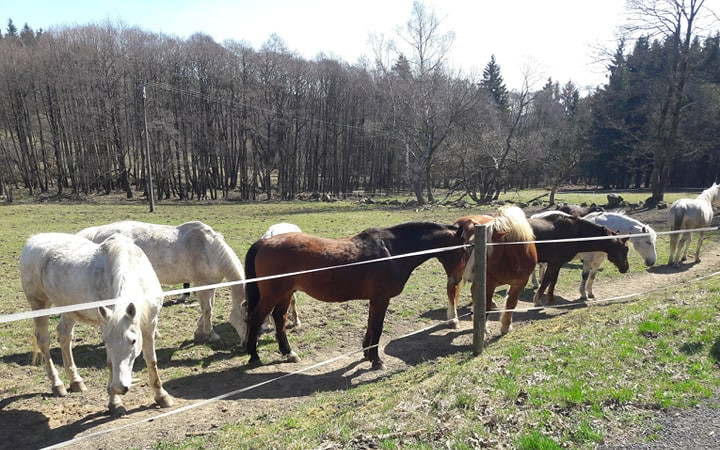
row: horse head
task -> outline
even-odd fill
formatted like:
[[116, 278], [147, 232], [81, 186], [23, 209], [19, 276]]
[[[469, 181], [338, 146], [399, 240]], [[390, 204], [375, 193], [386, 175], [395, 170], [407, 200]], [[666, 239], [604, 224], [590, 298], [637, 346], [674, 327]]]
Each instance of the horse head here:
[[101, 327], [106, 348], [108, 366], [111, 371], [111, 379], [107, 387], [108, 393], [122, 395], [127, 393], [132, 383], [132, 373], [134, 362], [141, 352], [143, 341], [136, 306], [130, 302], [125, 308], [117, 307], [112, 311], [100, 305], [98, 310], [102, 323]]
[[[629, 238], [621, 238], [609, 239], [606, 247], [606, 251], [608, 258], [618, 269], [620, 273], [626, 273], [629, 269], [629, 263], [627, 257], [629, 249], [626, 244]], [[617, 233], [603, 226], [606, 231], [608, 236], [616, 236]]]

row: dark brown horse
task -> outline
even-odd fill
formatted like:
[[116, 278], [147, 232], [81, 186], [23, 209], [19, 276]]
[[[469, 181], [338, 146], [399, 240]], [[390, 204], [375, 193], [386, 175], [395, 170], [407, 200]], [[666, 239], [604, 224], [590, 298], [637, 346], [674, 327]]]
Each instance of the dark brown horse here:
[[371, 360], [373, 369], [379, 369], [384, 367], [377, 348], [382, 331], [384, 319], [390, 299], [401, 293], [413, 270], [428, 259], [437, 258], [448, 274], [454, 272], [464, 259], [468, 249], [461, 247], [442, 252], [423, 254], [306, 273], [296, 273], [429, 250], [466, 244], [460, 229], [455, 226], [425, 222], [401, 224], [388, 228], [371, 228], [349, 239], [331, 239], [313, 236], [305, 233], [287, 233], [260, 240], [253, 244], [246, 255], [245, 266], [247, 279], [283, 274], [290, 275], [246, 284], [249, 320], [247, 350], [250, 356], [249, 364], [260, 363], [257, 348], [258, 331], [265, 317], [272, 312], [280, 351], [287, 361], [299, 361], [298, 357], [290, 348], [285, 329], [287, 311], [294, 291], [301, 291], [319, 300], [327, 302], [342, 302], [354, 299], [369, 299], [368, 327], [362, 343], [366, 360]]
[[600, 207], [595, 204], [588, 206], [583, 206], [568, 204], [557, 205], [556, 210], [561, 211], [576, 217], [583, 217], [593, 212], [605, 212], [604, 208]]
[[[457, 219], [455, 224], [461, 227], [465, 236], [473, 236], [475, 224], [487, 224], [488, 243], [500, 243], [527, 242], [523, 244], [516, 244], [489, 246], [487, 252], [486, 277], [486, 312], [496, 308], [492, 298], [496, 288], [502, 285], [510, 285], [505, 301], [504, 309], [511, 310], [515, 308], [519, 298], [537, 262], [536, 251], [533, 233], [523, 211], [516, 207], [506, 207], [499, 210], [497, 216], [479, 215], [464, 216]], [[460, 290], [460, 282], [453, 284], [448, 276], [448, 295], [454, 315], [454, 324], [457, 326], [457, 318], [456, 307]], [[501, 333], [505, 334], [510, 330], [512, 319], [512, 311], [504, 311], [500, 317]], [[462, 268], [464, 273], [463, 280], [471, 281], [474, 270], [474, 254], [470, 254], [467, 266]], [[452, 282], [457, 278], [453, 275]], [[453, 320], [449, 315], [448, 320]]]
[[[610, 260], [618, 269], [621, 273], [625, 273], [629, 268], [627, 257], [628, 251], [626, 244], [628, 238], [616, 239], [582, 240], [563, 242], [536, 242], [538, 262], [547, 263], [547, 267], [534, 297], [534, 306], [541, 306], [543, 293], [547, 287], [547, 305], [554, 304], [554, 289], [561, 266], [572, 260], [580, 252], [605, 252]], [[613, 231], [586, 220], [570, 216], [553, 215], [542, 219], [528, 219], [531, 225], [537, 241], [564, 239], [577, 239], [593, 237], [606, 237], [616, 235]]]

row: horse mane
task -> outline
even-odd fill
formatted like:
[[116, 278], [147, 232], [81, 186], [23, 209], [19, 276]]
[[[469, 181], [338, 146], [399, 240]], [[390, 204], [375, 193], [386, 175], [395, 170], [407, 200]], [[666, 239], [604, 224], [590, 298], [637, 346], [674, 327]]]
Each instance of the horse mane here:
[[136, 246], [131, 239], [123, 235], [115, 234], [104, 241], [100, 245], [105, 251], [106, 256], [108, 259], [108, 266], [110, 273], [110, 277], [113, 283], [112, 288], [113, 295], [120, 298], [128, 289], [138, 289], [137, 283], [127, 281], [128, 277], [137, 274], [139, 268], [133, 264], [135, 259], [131, 253]]
[[242, 264], [236, 253], [232, 249], [225, 241], [223, 235], [217, 232], [207, 225], [199, 221], [191, 221], [178, 226], [178, 229], [190, 233], [195, 232], [200, 233], [206, 238], [205, 240], [210, 246], [212, 250], [207, 253], [216, 260], [215, 261], [222, 272], [223, 277], [229, 280], [241, 280], [245, 278]]
[[503, 233], [504, 235], [501, 239], [502, 242], [514, 242], [531, 241], [535, 239], [534, 233], [523, 211], [519, 208], [515, 206], [507, 206], [499, 208], [497, 217], [489, 224], [495, 232]]
[[715, 203], [716, 201], [720, 201], [720, 184], [713, 183], [713, 185], [702, 192], [702, 193], [698, 195], [697, 200], [705, 200], [711, 204]]

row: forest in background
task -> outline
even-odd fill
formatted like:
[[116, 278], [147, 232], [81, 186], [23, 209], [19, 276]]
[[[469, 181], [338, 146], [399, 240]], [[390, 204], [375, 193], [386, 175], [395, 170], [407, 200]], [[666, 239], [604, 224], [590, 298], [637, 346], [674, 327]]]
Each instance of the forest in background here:
[[652, 2], [632, 1], [644, 24], [637, 39], [620, 40], [608, 68], [608, 82], [583, 97], [574, 83], [538, 79], [529, 69], [519, 90], [507, 90], [500, 67], [492, 57], [481, 75], [464, 74], [445, 64], [454, 36], [421, 2], [416, 2], [401, 34], [412, 50], [403, 54], [390, 42], [374, 39], [374, 59], [351, 64], [321, 55], [309, 61], [289, 51], [285, 43], [273, 34], [259, 50], [237, 41], [216, 42], [203, 32], [182, 39], [111, 22], [34, 31], [28, 24], [18, 30], [10, 19], [0, 39], [0, 193], [11, 201], [13, 190], [27, 190], [29, 194], [80, 195], [121, 191], [129, 197], [147, 194], [147, 179], [150, 174], [156, 199], [293, 199], [304, 193], [344, 194], [360, 190], [365, 192], [412, 191], [420, 204], [435, 201], [433, 190], [441, 188], [465, 194], [476, 203], [487, 203], [507, 189], [541, 187], [553, 190], [569, 183], [610, 189], [649, 188], [657, 201], [668, 187], [705, 187], [720, 177], [720, 34], [696, 27], [704, 2], [661, 1], [668, 10], [643, 10]]

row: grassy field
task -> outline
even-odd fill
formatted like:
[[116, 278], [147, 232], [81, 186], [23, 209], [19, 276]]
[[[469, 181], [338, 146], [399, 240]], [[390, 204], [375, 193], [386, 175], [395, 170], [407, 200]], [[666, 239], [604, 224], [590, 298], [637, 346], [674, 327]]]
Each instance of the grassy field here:
[[[718, 392], [720, 385], [720, 281], [713, 279], [691, 285], [683, 285], [621, 303], [571, 311], [555, 319], [533, 322], [517, 328], [510, 336], [493, 342], [481, 357], [473, 358], [469, 352], [450, 353], [371, 383], [345, 390], [318, 392], [298, 404], [260, 411], [249, 421], [221, 427], [209, 434], [180, 441], [158, 441], [154, 448], [353, 448], [371, 444], [383, 448], [469, 448], [505, 445], [518, 448], [589, 448], [620, 429], [633, 429], [650, 411], [677, 406], [689, 406]], [[269, 225], [282, 221], [294, 222], [307, 232], [329, 237], [349, 237], [367, 227], [388, 226], [407, 221], [451, 222], [460, 215], [493, 211], [439, 206], [413, 209], [345, 202], [191, 203], [158, 203], [153, 214], [142, 201], [115, 201], [101, 197], [85, 203], [37, 203], [22, 201], [0, 207], [3, 228], [0, 246], [0, 315], [29, 309], [20, 288], [17, 262], [25, 239], [34, 233], [52, 231], [75, 232], [85, 227], [125, 219], [172, 224], [199, 219], [221, 232], [240, 258]], [[189, 344], [198, 308], [170, 307], [162, 310], [160, 324], [163, 345], [158, 352], [164, 380], [174, 380], [178, 388], [197, 379], [188, 374], [210, 374], [218, 365], [237, 366], [241, 376], [247, 355], [233, 353], [232, 349]], [[347, 348], [355, 350], [366, 323], [366, 303], [359, 302], [321, 307], [319, 302], [303, 301], [300, 309], [311, 325], [293, 334], [290, 342], [303, 358], [347, 343], [342, 341], [348, 328], [354, 336]], [[392, 301], [385, 328], [388, 337], [410, 327], [432, 324], [445, 317], [445, 278], [438, 263], [420, 266], [410, 279], [405, 291]], [[0, 379], [17, 381], [0, 388], [2, 399], [50, 389], [43, 369], [29, 366], [29, 321], [0, 324]], [[88, 385], [103, 386], [107, 378], [98, 330], [77, 326], [75, 338], [76, 360]], [[231, 344], [236, 339], [231, 328], [224, 323], [229, 314], [229, 293], [220, 291], [214, 320], [223, 338]], [[604, 204], [605, 195], [592, 194], [558, 194], [558, 202]], [[579, 280], [577, 265], [570, 264], [560, 277], [557, 290], [575, 290]], [[630, 252], [631, 274], [640, 275], [646, 271], [636, 252]], [[276, 351], [274, 338], [267, 336], [260, 340], [261, 355]], [[541, 194], [537, 192], [508, 193], [508, 201], [523, 201]], [[621, 282], [623, 275], [606, 267], [601, 278]], [[658, 261], [667, 260], [667, 240], [658, 241]], [[622, 194], [630, 202], [646, 199], [649, 193]], [[679, 193], [666, 196], [666, 200], [697, 194]], [[325, 320], [316, 319], [322, 307]], [[145, 368], [136, 363], [136, 372]]]

